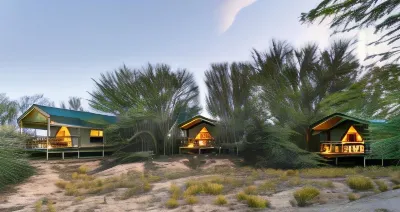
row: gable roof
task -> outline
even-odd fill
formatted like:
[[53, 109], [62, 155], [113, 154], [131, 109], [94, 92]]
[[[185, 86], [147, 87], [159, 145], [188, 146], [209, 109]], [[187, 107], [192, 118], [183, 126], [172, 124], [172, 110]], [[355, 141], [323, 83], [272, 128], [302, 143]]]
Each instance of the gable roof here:
[[354, 117], [341, 113], [334, 113], [330, 115], [325, 117], [318, 121], [310, 125], [310, 128], [313, 130], [318, 131], [327, 130], [333, 127], [346, 120], [349, 120], [363, 124], [368, 124], [371, 122], [367, 120]]
[[183, 122], [178, 125], [179, 127], [180, 128], [185, 130], [194, 127], [203, 122], [207, 123], [211, 125], [215, 126], [216, 122], [216, 121], [205, 117], [200, 115], [197, 115]]
[[33, 111], [37, 111], [43, 116], [50, 119], [52, 121], [52, 125], [58, 125], [56, 124], [65, 125], [69, 125], [81, 127], [98, 128], [102, 128], [107, 125], [112, 124], [116, 122], [116, 117], [114, 116], [103, 115], [89, 112], [71, 110], [40, 105], [34, 104], [25, 112], [17, 119], [19, 124], [22, 120]]

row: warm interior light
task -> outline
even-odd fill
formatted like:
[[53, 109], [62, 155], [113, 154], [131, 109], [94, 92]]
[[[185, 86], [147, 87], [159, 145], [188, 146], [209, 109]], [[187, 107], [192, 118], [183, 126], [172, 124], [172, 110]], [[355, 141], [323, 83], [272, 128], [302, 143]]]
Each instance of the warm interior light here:
[[72, 145], [71, 135], [67, 127], [63, 126], [62, 126], [58, 132], [57, 131], [56, 138], [59, 138], [60, 140], [68, 143], [68, 147], [71, 147]]
[[206, 141], [200, 140], [199, 141], [199, 146], [205, 146], [206, 145]]
[[363, 140], [361, 136], [353, 126], [351, 126], [344, 137], [343, 136], [342, 142], [348, 142], [349, 140], [349, 136], [347, 135], [351, 134], [355, 134], [356, 136], [356, 141], [354, 142], [362, 142]]
[[99, 130], [91, 130], [90, 133], [90, 137], [103, 137], [103, 131]]
[[195, 144], [191, 143], [189, 144], [188, 145], [189, 149], [190, 148], [194, 147], [194, 145]]

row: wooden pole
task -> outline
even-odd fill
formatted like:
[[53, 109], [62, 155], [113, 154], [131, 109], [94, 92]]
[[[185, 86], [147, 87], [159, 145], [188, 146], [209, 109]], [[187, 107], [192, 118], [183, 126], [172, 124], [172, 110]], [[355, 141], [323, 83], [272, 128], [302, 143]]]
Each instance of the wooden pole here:
[[102, 157], [104, 157], [105, 153], [104, 154], [105, 142], [106, 142], [105, 138], [106, 138], [104, 133], [104, 129], [103, 131], [103, 148]]
[[363, 157], [364, 167], [366, 167], [366, 161], [365, 157]]
[[80, 157], [80, 150], [81, 136], [81, 131], [80, 133], [81, 129], [82, 128], [78, 128], [78, 135], [79, 133], [78, 142], [78, 160]]
[[382, 157], [382, 168], [384, 165], [384, 159]]
[[19, 125], [20, 127], [20, 133], [22, 136], [23, 130], [23, 125], [22, 120]]
[[48, 161], [49, 157], [49, 145], [50, 129], [50, 118], [48, 118], [47, 121], [47, 138], [46, 153], [46, 158]]
[[337, 158], [336, 156], [335, 161], [336, 167], [338, 164], [338, 156]]

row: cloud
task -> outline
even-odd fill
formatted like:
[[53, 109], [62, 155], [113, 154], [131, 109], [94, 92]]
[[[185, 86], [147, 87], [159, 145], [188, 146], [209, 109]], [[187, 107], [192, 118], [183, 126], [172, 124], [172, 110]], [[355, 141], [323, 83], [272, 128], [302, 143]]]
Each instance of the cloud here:
[[218, 12], [219, 20], [218, 32], [221, 34], [227, 31], [232, 25], [235, 20], [236, 15], [244, 8], [252, 4], [258, 0], [224, 0], [222, 3], [220, 8]]

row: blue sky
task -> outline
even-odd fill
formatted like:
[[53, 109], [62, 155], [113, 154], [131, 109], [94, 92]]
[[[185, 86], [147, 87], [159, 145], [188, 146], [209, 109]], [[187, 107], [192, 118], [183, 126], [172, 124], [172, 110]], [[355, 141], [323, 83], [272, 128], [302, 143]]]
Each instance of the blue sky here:
[[[301, 25], [298, 20], [301, 13], [317, 5], [320, 0], [309, 0], [305, 1], [289, 0], [272, 1], [266, 0], [144, 0], [129, 1], [125, 0], [87, 0], [83, 1], [73, 0], [39, 0], [33, 1], [11, 0], [1, 0], [0, 8], [0, 93], [5, 93], [14, 100], [21, 96], [42, 93], [56, 103], [67, 100], [69, 96], [77, 96], [86, 99], [91, 98], [87, 92], [93, 91], [92, 78], [97, 79], [101, 73], [115, 69], [125, 63], [128, 67], [139, 68], [148, 63], [168, 63], [174, 68], [185, 68], [194, 73], [201, 90], [201, 101], [204, 107], [205, 86], [204, 81], [204, 71], [208, 69], [210, 63], [250, 60], [251, 49], [266, 50], [272, 38], [287, 40], [298, 47], [308, 42], [317, 42], [324, 48], [329, 42], [329, 31], [325, 25], [315, 26]], [[86, 100], [84, 109], [89, 109]]]

